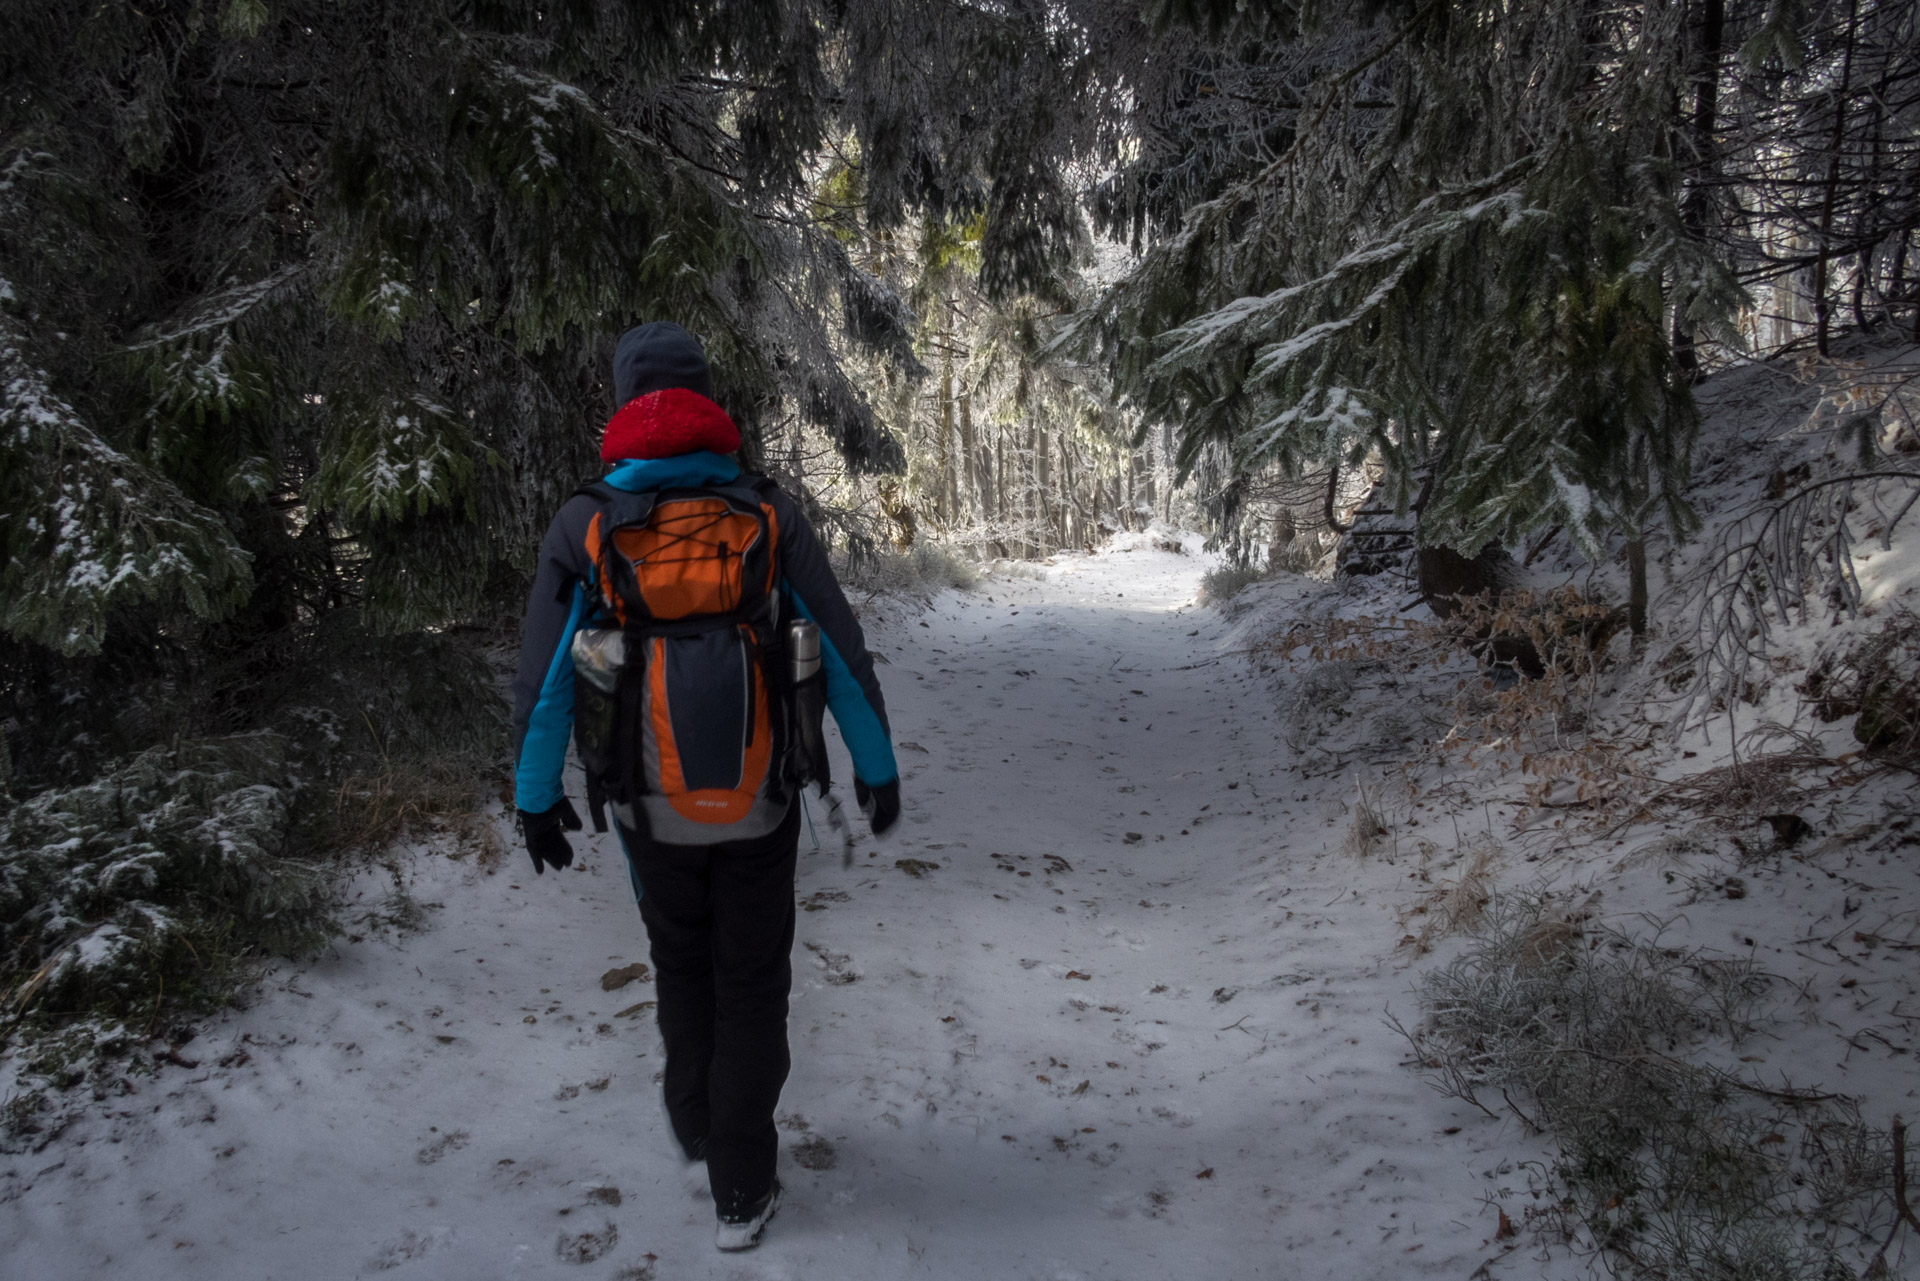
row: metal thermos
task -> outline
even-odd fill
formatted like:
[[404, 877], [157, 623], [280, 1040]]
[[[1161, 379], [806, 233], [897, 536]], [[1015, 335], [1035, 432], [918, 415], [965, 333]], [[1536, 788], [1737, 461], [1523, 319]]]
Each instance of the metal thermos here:
[[821, 663], [820, 630], [814, 621], [804, 618], [795, 618], [788, 623], [788, 647], [793, 683], [798, 686], [810, 680], [819, 672]]
[[817, 785], [823, 797], [831, 783], [830, 767], [824, 740], [823, 721], [825, 709], [824, 681], [821, 672], [821, 636], [819, 626], [810, 619], [794, 618], [787, 624], [787, 643], [794, 693], [795, 727], [800, 758], [800, 776]]

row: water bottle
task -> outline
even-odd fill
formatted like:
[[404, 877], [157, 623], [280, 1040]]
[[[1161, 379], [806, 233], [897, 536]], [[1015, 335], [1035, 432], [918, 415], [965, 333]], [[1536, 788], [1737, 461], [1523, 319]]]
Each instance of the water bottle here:
[[821, 666], [820, 629], [814, 621], [804, 618], [794, 618], [788, 624], [788, 650], [793, 683], [796, 689], [814, 678]]
[[626, 661], [626, 646], [624, 633], [616, 628], [583, 628], [575, 632], [571, 644], [571, 657], [577, 675], [603, 694], [611, 697], [615, 692]]
[[799, 773], [802, 781], [816, 783], [824, 797], [830, 782], [830, 768], [824, 741], [823, 722], [825, 708], [824, 681], [821, 669], [821, 635], [818, 625], [810, 619], [794, 618], [787, 625], [787, 651], [791, 668]]
[[588, 777], [588, 799], [597, 831], [606, 831], [603, 815], [604, 788], [620, 774], [621, 748], [618, 720], [621, 678], [627, 662], [626, 636], [618, 628], [583, 628], [575, 632], [569, 649], [576, 676], [574, 695], [574, 729], [579, 755]]

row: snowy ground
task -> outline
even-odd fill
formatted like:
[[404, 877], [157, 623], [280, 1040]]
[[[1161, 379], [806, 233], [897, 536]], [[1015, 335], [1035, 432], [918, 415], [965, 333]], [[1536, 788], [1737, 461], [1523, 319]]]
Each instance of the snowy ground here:
[[[251, 1008], [221, 1020], [45, 1150], [0, 1164], [0, 1234], [12, 1276], [338, 1278], [386, 1271], [421, 1277], [893, 1278], [1464, 1277], [1517, 1243], [1495, 1241], [1495, 1197], [1517, 1194], [1541, 1142], [1428, 1089], [1382, 1015], [1411, 1012], [1409, 959], [1396, 955], [1399, 867], [1346, 857], [1343, 788], [1289, 776], [1268, 687], [1249, 670], [1219, 612], [1190, 605], [1207, 559], [1135, 541], [1022, 578], [1001, 577], [871, 627], [905, 774], [903, 829], [844, 869], [836, 852], [802, 853], [792, 1026], [795, 1069], [783, 1099], [785, 1206], [761, 1249], [748, 1257], [714, 1252], [710, 1203], [689, 1191], [656, 1103], [660, 1052], [644, 980], [603, 991], [602, 974], [647, 957], [625, 870], [612, 838], [589, 839], [574, 872], [533, 878], [517, 846], [498, 872], [432, 854], [411, 861], [412, 893], [435, 906], [421, 930], [341, 942], [319, 963], [280, 971]], [[1495, 1274], [1540, 1276], [1544, 1266], [1517, 1252]]]

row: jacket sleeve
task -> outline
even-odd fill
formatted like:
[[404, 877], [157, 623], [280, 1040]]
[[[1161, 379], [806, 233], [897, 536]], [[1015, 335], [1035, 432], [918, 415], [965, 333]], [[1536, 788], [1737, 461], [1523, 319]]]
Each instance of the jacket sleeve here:
[[571, 533], [565, 507], [545, 534], [523, 625], [521, 652], [513, 685], [514, 711], [515, 806], [525, 813], [545, 812], [564, 798], [562, 777], [572, 724], [574, 675], [569, 646], [586, 607], [584, 590], [585, 548]]
[[849, 606], [814, 531], [791, 498], [781, 492], [776, 500], [779, 558], [788, 593], [796, 612], [820, 625], [827, 702], [850, 753], [857, 778], [871, 786], [892, 782], [899, 778], [884, 702], [862, 631]]

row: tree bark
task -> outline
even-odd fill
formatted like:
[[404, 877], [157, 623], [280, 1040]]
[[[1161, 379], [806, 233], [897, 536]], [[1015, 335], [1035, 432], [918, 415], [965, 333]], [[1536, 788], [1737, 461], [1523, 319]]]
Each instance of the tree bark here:
[[943, 524], [952, 524], [951, 505], [949, 501], [951, 468], [951, 445], [954, 423], [952, 336], [950, 329], [943, 334], [943, 349], [939, 393], [940, 398], [937, 452], [938, 475], [933, 494], [936, 515]]
[[1339, 488], [1340, 466], [1336, 460], [1330, 464], [1328, 485], [1324, 502], [1324, 515], [1328, 526], [1334, 534], [1344, 533], [1351, 529], [1351, 523], [1341, 524], [1337, 519], [1335, 513], [1335, 504]]
[[1092, 471], [1090, 487], [1091, 497], [1090, 527], [1087, 542], [1089, 546], [1100, 536], [1100, 518], [1104, 483], [1099, 476], [1096, 464]]
[[[1705, 0], [1692, 73], [1695, 90], [1691, 127], [1693, 158], [1697, 179], [1684, 198], [1681, 212], [1683, 228], [1695, 240], [1705, 240], [1711, 204], [1708, 179], [1715, 164], [1717, 115], [1721, 48], [1724, 38], [1724, 0]], [[1673, 351], [1676, 368], [1690, 381], [1698, 376], [1698, 358], [1692, 326], [1677, 311], [1673, 319]]]
[[1633, 538], [1626, 543], [1626, 555], [1629, 571], [1629, 626], [1636, 643], [1645, 637], [1648, 624], [1648, 588], [1645, 541], [1641, 538]]
[[958, 476], [961, 489], [958, 516], [963, 522], [970, 523], [978, 504], [977, 479], [978, 466], [975, 451], [975, 435], [972, 422], [970, 396], [963, 393], [959, 399], [959, 428], [961, 460]]
[[1832, 229], [1837, 201], [1846, 115], [1858, 22], [1858, 0], [1850, 0], [1846, 38], [1839, 86], [1834, 98], [1834, 127], [1820, 221], [1820, 234], [1813, 286], [1817, 349], [1822, 356], [1829, 354], [1831, 307], [1828, 297], [1829, 266], [1832, 255]]
[[1021, 533], [1019, 554], [1022, 559], [1033, 558], [1035, 544], [1031, 536], [1036, 519], [1035, 504], [1035, 442], [1038, 432], [1037, 426], [1029, 419], [1023, 438], [1018, 441], [1018, 466], [1020, 493], [1018, 508]]
[[[1006, 432], [1002, 430], [996, 433], [994, 449], [995, 460], [996, 520], [1003, 527], [1008, 517], [1007, 474], [1005, 440]], [[1008, 549], [1003, 539], [995, 539], [996, 554], [1003, 556], [1007, 555]]]
[[1040, 556], [1048, 555], [1053, 549], [1056, 537], [1055, 524], [1055, 510], [1049, 434], [1045, 431], [1037, 429], [1035, 433], [1037, 485], [1041, 507], [1041, 530]]
[[1162, 446], [1166, 469], [1166, 482], [1162, 499], [1162, 520], [1169, 525], [1172, 525], [1171, 508], [1177, 470], [1172, 425], [1169, 421], [1162, 424]]

